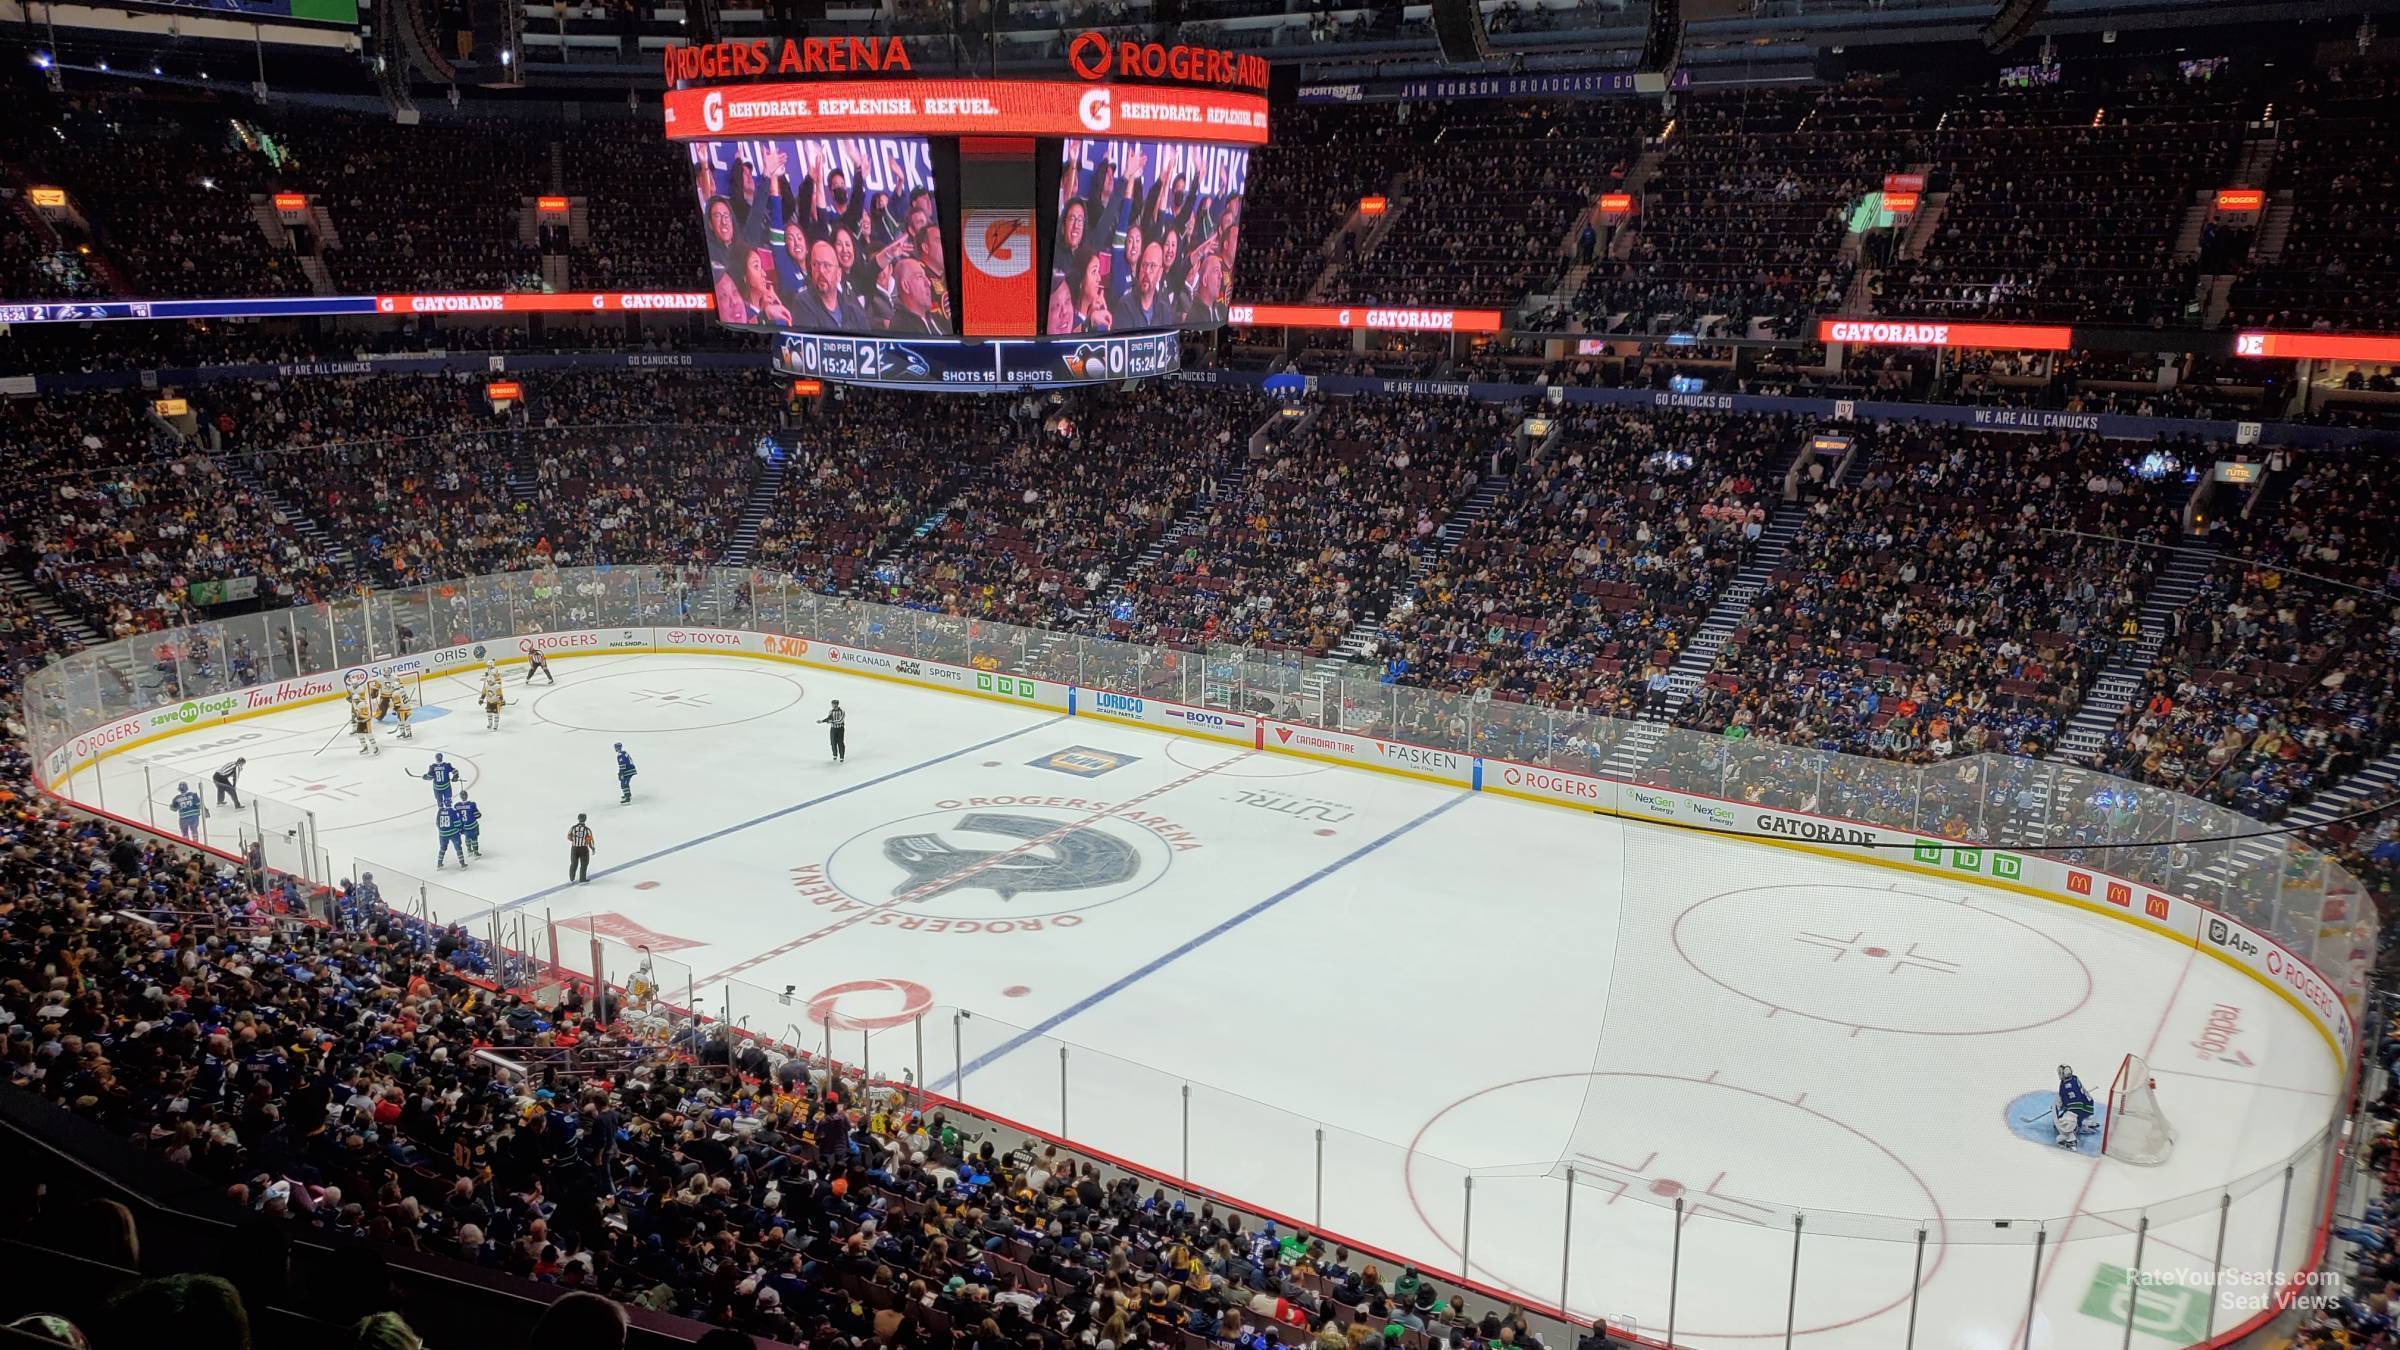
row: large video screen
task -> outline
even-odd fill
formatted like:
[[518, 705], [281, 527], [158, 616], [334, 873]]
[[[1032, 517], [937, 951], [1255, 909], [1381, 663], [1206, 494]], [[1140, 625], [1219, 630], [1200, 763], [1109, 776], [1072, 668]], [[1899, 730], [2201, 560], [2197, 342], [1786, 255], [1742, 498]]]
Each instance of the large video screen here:
[[1249, 164], [1248, 147], [1163, 141], [1064, 139], [1057, 222], [1045, 299], [1045, 331], [1054, 334], [1216, 327], [1224, 324], [1238, 255], [1241, 211]]
[[955, 331], [930, 143], [923, 137], [789, 138], [701, 142], [690, 145], [695, 193], [707, 243], [716, 313], [725, 324], [750, 328], [871, 334], [948, 335]]

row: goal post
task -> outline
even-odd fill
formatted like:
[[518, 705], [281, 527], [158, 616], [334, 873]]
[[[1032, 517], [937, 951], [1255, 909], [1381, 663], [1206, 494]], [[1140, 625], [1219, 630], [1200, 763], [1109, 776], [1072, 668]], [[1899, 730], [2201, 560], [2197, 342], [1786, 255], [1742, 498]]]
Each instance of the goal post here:
[[2145, 1061], [2138, 1055], [2126, 1054], [2109, 1088], [2101, 1149], [2103, 1155], [2138, 1165], [2153, 1166], [2165, 1163], [2171, 1156], [2176, 1135], [2157, 1100], [2154, 1081]]

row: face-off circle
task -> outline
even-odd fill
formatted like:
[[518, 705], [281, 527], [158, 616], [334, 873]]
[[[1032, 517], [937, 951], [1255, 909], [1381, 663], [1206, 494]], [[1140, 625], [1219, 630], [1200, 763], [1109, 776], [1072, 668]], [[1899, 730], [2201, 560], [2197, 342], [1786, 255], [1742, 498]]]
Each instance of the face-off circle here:
[[[1461, 1166], [1500, 1165], [1494, 1142], [1524, 1138], [1526, 1122], [1581, 1114], [1552, 1175], [1477, 1185], [1563, 1186], [1566, 1165], [1576, 1167], [1576, 1269], [1606, 1270], [1612, 1260], [1647, 1260], [1668, 1240], [1680, 1196], [1687, 1278], [1697, 1257], [1720, 1270], [1782, 1269], [1790, 1258], [1793, 1214], [1893, 1217], [1866, 1222], [1888, 1231], [1891, 1251], [1904, 1251], [1921, 1223], [1931, 1247], [1919, 1284], [1931, 1284], [1947, 1253], [1946, 1219], [1933, 1190], [1897, 1152], [1857, 1126], [1805, 1104], [1718, 1079], [1659, 1073], [1598, 1071], [1535, 1076], [1482, 1088], [1441, 1108], [1414, 1134], [1404, 1158], [1404, 1183], [1418, 1219], [1455, 1259], [1461, 1211], [1454, 1193]], [[1853, 1326], [1907, 1306], [1911, 1264], [1897, 1261], [1890, 1269], [1811, 1291], [1796, 1332], [1802, 1335]], [[1704, 1285], [1690, 1283], [1680, 1310], [1678, 1339], [1780, 1339], [1785, 1332], [1783, 1299], [1762, 1300], [1753, 1317], [1695, 1296]], [[1546, 1304], [1558, 1298], [1555, 1233], [1540, 1265], [1495, 1269], [1479, 1224], [1471, 1277]], [[1654, 1329], [1665, 1322], [1663, 1290], [1658, 1308], [1609, 1308]], [[1606, 1109], [1581, 1111], [1587, 1088], [1598, 1088]], [[1833, 1259], [1821, 1243], [1842, 1239], [1829, 1232], [1819, 1239], [1818, 1260]]]
[[[1294, 778], [1334, 772], [1334, 765], [1289, 756], [1253, 754], [1239, 764], [1228, 764], [1223, 761], [1244, 754], [1245, 747], [1198, 738], [1179, 737], [1166, 742], [1165, 755], [1168, 760], [1187, 769], [1209, 771], [1213, 777], [1228, 779], [1257, 779]], [[1213, 750], [1223, 756], [1213, 764], [1204, 758]]]
[[709, 667], [704, 681], [693, 681], [691, 669], [667, 665], [625, 670], [543, 688], [533, 703], [533, 712], [542, 721], [569, 729], [617, 734], [693, 731], [729, 727], [771, 716], [799, 704], [806, 690], [799, 679], [778, 670], [729, 664]]
[[809, 1026], [823, 1027], [829, 1019], [835, 1030], [879, 1030], [905, 1025], [920, 1018], [933, 1004], [932, 992], [925, 986], [909, 980], [881, 978], [846, 981], [812, 994], [806, 1006]]
[[[381, 776], [388, 774], [419, 775], [432, 761], [430, 751], [419, 752], [396, 740], [387, 726], [382, 732], [384, 755], [360, 755], [346, 734], [336, 746], [321, 753], [305, 748], [263, 752], [242, 750], [247, 762], [240, 780], [245, 802], [255, 793], [273, 801], [306, 807], [314, 816], [318, 835], [388, 823], [430, 811], [434, 805], [430, 783], [416, 784], [423, 797], [411, 798], [407, 809], [370, 816], [365, 812], [392, 800]], [[178, 769], [152, 763], [149, 788], [156, 821], [173, 824], [172, 802], [178, 782], [189, 782], [212, 812], [216, 810], [209, 768]], [[460, 771], [454, 787], [472, 793], [481, 782], [481, 770], [472, 758], [455, 751], [443, 751], [444, 759]]]
[[1774, 1014], [1801, 1017], [1862, 1031], [1931, 1036], [2001, 1035], [2047, 1025], [2080, 1010], [2094, 991], [2090, 969], [2068, 945], [2023, 922], [1961, 898], [1902, 888], [1882, 889], [1831, 883], [1792, 883], [1740, 888], [1704, 898], [1678, 914], [1670, 933], [1678, 954], [1695, 973]]

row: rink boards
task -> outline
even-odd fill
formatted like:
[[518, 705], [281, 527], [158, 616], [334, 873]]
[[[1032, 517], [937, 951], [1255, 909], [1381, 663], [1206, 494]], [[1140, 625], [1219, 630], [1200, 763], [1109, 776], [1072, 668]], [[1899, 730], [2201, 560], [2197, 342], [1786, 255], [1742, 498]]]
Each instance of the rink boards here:
[[1862, 822], [1762, 808], [1752, 804], [1217, 709], [783, 635], [700, 627], [629, 627], [549, 632], [462, 644], [165, 705], [94, 726], [44, 753], [38, 766], [41, 785], [70, 798], [69, 780], [99, 760], [166, 737], [204, 731], [213, 725], [338, 698], [371, 679], [415, 675], [431, 678], [473, 671], [488, 662], [520, 665], [536, 649], [551, 658], [653, 654], [710, 654], [767, 659], [1233, 744], [1270, 754], [1290, 756], [1775, 846], [1905, 872], [1988, 886], [2106, 915], [2204, 953], [2243, 972], [2306, 1015], [2341, 1069], [2347, 1066], [2355, 1032], [2350, 1010], [2322, 974], [2268, 934], [2185, 898], [2088, 868], [2029, 854], [1973, 847]]

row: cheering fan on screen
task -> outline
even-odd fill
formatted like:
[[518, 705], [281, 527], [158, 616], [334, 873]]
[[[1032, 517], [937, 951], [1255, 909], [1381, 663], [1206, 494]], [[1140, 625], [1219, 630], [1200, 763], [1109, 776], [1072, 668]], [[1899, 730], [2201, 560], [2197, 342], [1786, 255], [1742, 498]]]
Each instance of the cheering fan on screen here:
[[748, 251], [744, 260], [743, 300], [753, 313], [754, 321], [785, 325], [792, 323], [792, 311], [787, 308], [777, 292], [775, 267], [771, 250], [761, 246]]
[[829, 239], [816, 239], [808, 245], [807, 287], [785, 321], [804, 328], [818, 328], [845, 331], [866, 331], [868, 318], [860, 301], [844, 292], [842, 272], [834, 244]]

